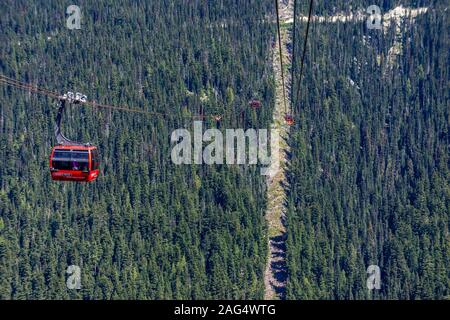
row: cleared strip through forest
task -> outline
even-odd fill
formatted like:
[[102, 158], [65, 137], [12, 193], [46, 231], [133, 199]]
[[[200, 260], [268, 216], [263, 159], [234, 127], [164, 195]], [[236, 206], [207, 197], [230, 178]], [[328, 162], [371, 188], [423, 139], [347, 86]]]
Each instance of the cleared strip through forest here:
[[[286, 295], [286, 283], [288, 275], [286, 264], [286, 230], [285, 226], [286, 202], [286, 189], [288, 188], [286, 176], [286, 155], [289, 151], [289, 147], [286, 141], [290, 128], [285, 124], [284, 117], [283, 91], [278, 44], [278, 37], [275, 37], [275, 43], [273, 47], [273, 66], [275, 81], [275, 106], [272, 123], [272, 128], [279, 130], [281, 138], [280, 143], [280, 149], [282, 162], [279, 170], [273, 169], [267, 181], [267, 195], [268, 203], [265, 216], [268, 224], [268, 239], [269, 253], [265, 273], [265, 299], [284, 299]], [[286, 83], [286, 97], [290, 97], [291, 79], [289, 69], [292, 59], [288, 47], [292, 44], [293, 0], [280, 0], [281, 41], [283, 60], [286, 68], [284, 72]], [[382, 16], [383, 20], [383, 29], [386, 33], [391, 23], [395, 24], [396, 40], [388, 54], [386, 68], [392, 67], [395, 61], [395, 57], [401, 53], [401, 47], [397, 40], [402, 38], [400, 25], [404, 18], [413, 19], [419, 15], [427, 12], [427, 8], [410, 9], [400, 6], [391, 10]], [[320, 23], [352, 22], [363, 21], [368, 17], [366, 13], [360, 11], [353, 14], [339, 14], [332, 16], [312, 16], [312, 21]], [[299, 16], [299, 21], [307, 22], [307, 16]]]
[[[286, 257], [286, 230], [285, 226], [286, 202], [286, 190], [287, 186], [286, 171], [286, 157], [289, 147], [286, 140], [289, 132], [289, 126], [286, 125], [284, 118], [285, 113], [283, 99], [283, 92], [281, 70], [277, 36], [273, 51], [273, 66], [275, 81], [275, 106], [272, 123], [272, 129], [277, 129], [281, 135], [280, 144], [280, 152], [281, 164], [279, 169], [274, 168], [268, 176], [267, 185], [267, 196], [268, 202], [266, 212], [266, 219], [268, 226], [268, 239], [269, 253], [265, 273], [265, 299], [284, 299], [286, 294], [286, 282], [287, 278]], [[289, 66], [291, 62], [291, 57], [288, 51], [287, 47], [291, 40], [291, 33], [286, 27], [285, 23], [289, 17], [292, 17], [293, 11], [293, 0], [287, 1], [280, 1], [281, 40], [283, 60], [285, 66]], [[290, 73], [284, 70], [285, 79], [287, 88], [285, 93], [288, 98], [291, 81]]]

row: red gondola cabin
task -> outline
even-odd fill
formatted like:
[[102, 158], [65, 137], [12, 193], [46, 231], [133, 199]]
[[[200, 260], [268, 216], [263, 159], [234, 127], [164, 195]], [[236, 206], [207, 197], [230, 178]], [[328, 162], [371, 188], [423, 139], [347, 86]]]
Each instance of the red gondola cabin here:
[[249, 103], [250, 107], [254, 109], [257, 109], [261, 107], [261, 102], [259, 100], [253, 99], [255, 100], [251, 100]]
[[50, 169], [52, 180], [63, 181], [89, 182], [95, 180], [99, 174], [99, 160], [97, 148], [93, 146], [73, 145], [61, 145], [53, 148], [50, 158]]
[[287, 124], [287, 125], [292, 126], [294, 123], [294, 119], [292, 115], [286, 114], [285, 116], [285, 120]]

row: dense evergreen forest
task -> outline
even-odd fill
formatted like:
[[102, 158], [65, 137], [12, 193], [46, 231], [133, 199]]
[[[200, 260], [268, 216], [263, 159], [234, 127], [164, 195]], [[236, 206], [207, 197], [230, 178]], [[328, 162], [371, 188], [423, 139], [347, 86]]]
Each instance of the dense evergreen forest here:
[[[295, 104], [299, 125], [289, 141], [292, 146], [290, 169], [287, 226], [287, 260], [289, 275], [286, 296], [290, 299], [431, 299], [450, 297], [450, 269], [449, 202], [450, 198], [449, 145], [449, 63], [448, 14], [443, 3], [422, 1], [384, 1], [383, 13], [400, 4], [413, 7], [425, 6], [431, 9], [428, 13], [416, 18], [415, 22], [406, 21], [402, 28], [401, 40], [403, 51], [392, 68], [386, 65], [388, 51], [394, 42], [395, 30], [393, 26], [385, 32], [367, 29], [365, 23], [313, 24], [306, 62], [309, 69], [302, 85], [302, 95]], [[381, 270], [381, 289], [370, 292], [366, 286], [366, 270], [369, 265], [378, 265]], [[334, 10], [320, 6], [314, 13], [321, 15]], [[363, 8], [373, 3], [366, 3]]]
[[[0, 295], [0, 299], [261, 299], [264, 295], [263, 275], [268, 254], [267, 229], [264, 213], [267, 201], [265, 179], [256, 166], [174, 165], [171, 160], [170, 132], [179, 128], [192, 129], [192, 115], [224, 115], [220, 124], [206, 119], [204, 128], [269, 128], [274, 106], [274, 87], [272, 56], [275, 33], [273, 0], [224, 0], [204, 1], [182, 0], [77, 0], [82, 12], [81, 30], [71, 30], [66, 27], [68, 1], [44, 0], [1, 0], [0, 5], [0, 73], [57, 92], [80, 91], [90, 100], [163, 113], [153, 116], [79, 106], [66, 109], [63, 131], [68, 137], [97, 144], [101, 155], [101, 175], [91, 184], [52, 183], [47, 163], [55, 139], [53, 131], [57, 107], [55, 100], [0, 84]], [[395, 31], [368, 30], [365, 23], [312, 24], [300, 97], [294, 101], [296, 124], [291, 128], [287, 220], [287, 299], [436, 299], [450, 296], [449, 73], [448, 5], [440, 1], [383, 1], [378, 4], [385, 12], [399, 5], [432, 8], [429, 12], [402, 26], [402, 52], [391, 69], [386, 66], [388, 52], [395, 38]], [[314, 14], [325, 15], [353, 9], [364, 11], [373, 1], [316, 0]], [[82, 290], [69, 290], [66, 286], [68, 265], [81, 266]], [[367, 266], [381, 266], [381, 290], [367, 291]], [[296, 51], [301, 53], [305, 24], [299, 24]], [[247, 106], [250, 99], [259, 99], [263, 105], [257, 112]], [[299, 13], [307, 15], [307, 1], [300, 1]]]
[[[3, 74], [59, 92], [78, 91], [87, 95], [90, 100], [172, 114], [166, 117], [150, 116], [84, 107], [70, 107], [65, 117], [63, 130], [68, 137], [97, 144], [102, 157], [101, 177], [93, 184], [52, 183], [47, 169], [50, 149], [55, 142], [53, 129], [57, 106], [53, 100], [5, 86], [0, 87], [0, 206], [0, 298], [26, 299], [61, 298], [191, 299], [210, 298], [261, 298], [264, 290], [262, 276], [267, 250], [264, 216], [264, 181], [255, 167], [216, 166], [175, 166], [170, 159], [170, 135], [173, 129], [192, 128], [192, 121], [182, 115], [224, 114], [223, 126], [252, 126], [269, 122], [273, 97], [269, 51], [273, 27], [262, 18], [271, 11], [270, 1], [78, 1], [82, 14], [81, 30], [66, 29], [66, 8], [73, 3], [62, 1], [13, 1], [0, 2], [0, 70]], [[67, 265], [80, 265], [82, 274], [82, 291], [66, 289]], [[265, 108], [258, 114], [246, 112], [248, 101], [255, 97], [263, 101]], [[205, 127], [216, 127], [216, 123], [205, 123]]]

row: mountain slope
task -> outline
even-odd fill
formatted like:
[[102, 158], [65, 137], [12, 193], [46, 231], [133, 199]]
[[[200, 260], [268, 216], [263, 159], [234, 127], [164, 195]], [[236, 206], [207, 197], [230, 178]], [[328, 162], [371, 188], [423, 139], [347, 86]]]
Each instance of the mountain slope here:
[[[296, 105], [300, 114], [298, 130], [290, 139], [292, 154], [289, 183], [287, 222], [287, 253], [288, 271], [287, 298], [292, 299], [438, 299], [449, 295], [449, 211], [449, 114], [448, 75], [449, 43], [445, 36], [448, 23], [444, 7], [434, 7], [413, 21], [406, 19], [401, 27], [402, 52], [389, 72], [385, 72], [389, 49], [396, 40], [395, 25], [384, 32], [366, 29], [365, 23], [328, 23], [314, 24], [307, 61], [308, 69], [303, 86], [303, 95]], [[371, 265], [378, 265], [381, 270], [381, 290], [369, 291], [366, 285], [367, 269]], [[317, 15], [327, 14], [318, 10]]]

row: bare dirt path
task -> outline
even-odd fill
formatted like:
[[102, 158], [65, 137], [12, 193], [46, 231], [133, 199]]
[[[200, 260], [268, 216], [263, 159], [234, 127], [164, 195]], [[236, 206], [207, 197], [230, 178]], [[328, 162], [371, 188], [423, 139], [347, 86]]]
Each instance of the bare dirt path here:
[[[286, 195], [287, 181], [285, 172], [286, 166], [286, 154], [289, 150], [286, 140], [289, 132], [289, 128], [286, 124], [284, 118], [285, 112], [283, 98], [283, 92], [278, 44], [278, 38], [273, 51], [273, 66], [275, 78], [275, 107], [272, 124], [272, 129], [277, 129], [280, 134], [280, 153], [281, 163], [279, 169], [273, 168], [268, 176], [267, 183], [267, 189], [268, 205], [266, 211], [266, 219], [268, 226], [269, 236], [269, 256], [267, 262], [265, 273], [265, 299], [284, 299], [286, 294], [286, 282], [287, 278], [286, 257], [286, 229], [284, 224], [286, 211]], [[286, 22], [293, 14], [293, 0], [287, 0], [285, 1], [280, 1], [280, 13], [282, 52], [284, 65], [290, 67], [291, 59], [287, 46], [291, 41], [291, 26], [287, 26]], [[286, 97], [289, 97], [289, 93], [291, 80], [289, 69], [287, 67], [284, 71], [286, 87]]]

